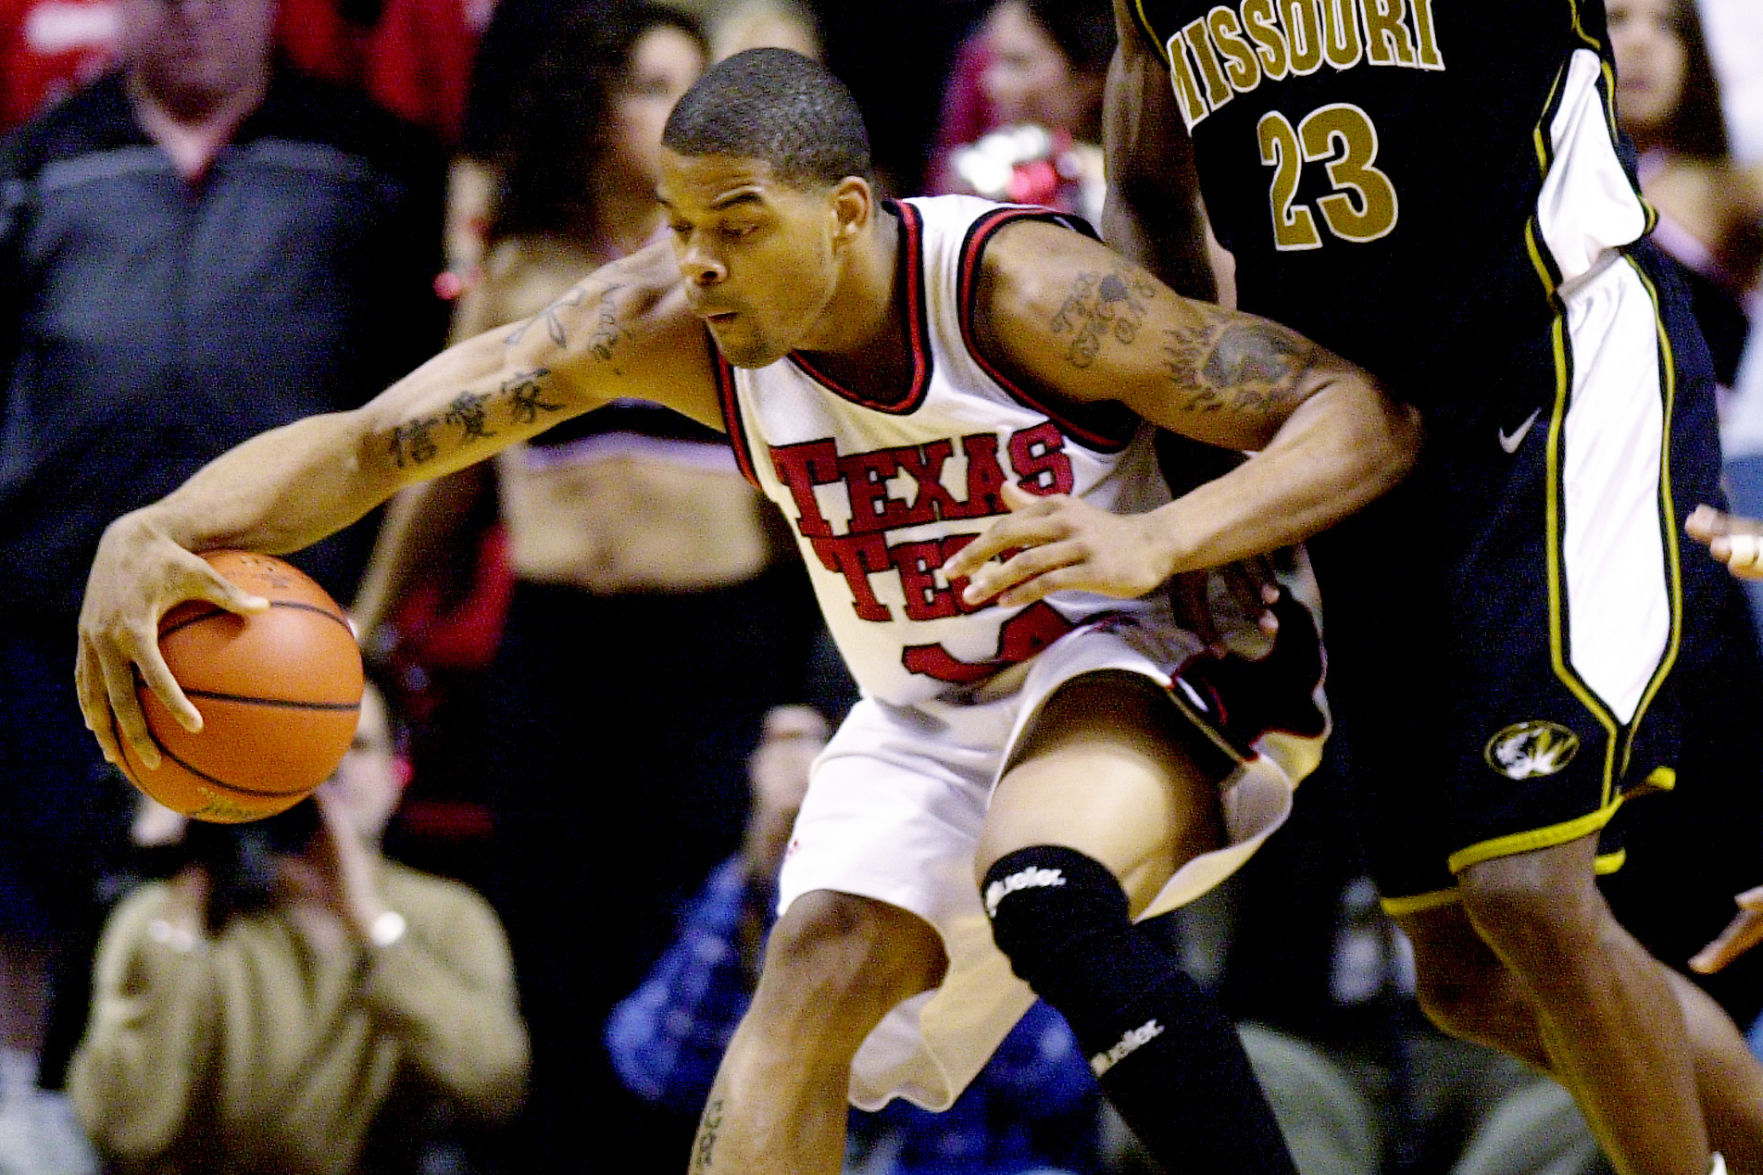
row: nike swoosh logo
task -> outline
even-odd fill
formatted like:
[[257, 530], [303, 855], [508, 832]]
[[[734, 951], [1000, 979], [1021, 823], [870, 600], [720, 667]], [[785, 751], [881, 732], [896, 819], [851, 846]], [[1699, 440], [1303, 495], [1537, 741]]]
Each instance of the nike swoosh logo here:
[[1514, 454], [1518, 449], [1540, 415], [1540, 408], [1534, 410], [1526, 420], [1511, 433], [1507, 433], [1503, 430], [1499, 430], [1498, 437], [1501, 448], [1508, 454]]

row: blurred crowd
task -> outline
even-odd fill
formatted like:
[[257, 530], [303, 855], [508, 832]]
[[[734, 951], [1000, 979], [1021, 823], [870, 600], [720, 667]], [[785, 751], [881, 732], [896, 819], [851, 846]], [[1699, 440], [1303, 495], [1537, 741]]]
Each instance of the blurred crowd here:
[[[525, 1173], [681, 1170], [709, 1078], [751, 991], [775, 873], [813, 755], [854, 698], [775, 518], [714, 432], [640, 401], [620, 402], [406, 496], [295, 560], [351, 608], [376, 679], [354, 750], [313, 802], [258, 826], [194, 826], [138, 803], [80, 726], [69, 672], [84, 569], [108, 520], [163, 494], [220, 451], [274, 424], [362, 401], [445, 342], [519, 320], [536, 330], [578, 277], [654, 236], [656, 157], [667, 112], [708, 63], [750, 46], [781, 45], [824, 59], [864, 104], [882, 184], [893, 195], [959, 191], [1099, 217], [1104, 189], [1100, 110], [1115, 28], [1105, 0], [154, 0], [0, 0], [0, 894], [0, 1175], [124, 1172]], [[1339, 761], [1306, 783], [1295, 818], [1223, 892], [1166, 920], [1171, 942], [1234, 1012], [1304, 1175], [1591, 1173], [1602, 1161], [1564, 1092], [1514, 1063], [1431, 1030], [1415, 1007], [1405, 945], [1377, 908], [1346, 819]], [[1687, 273], [1725, 388], [1730, 492], [1741, 511], [1763, 515], [1763, 345], [1756, 327], [1763, 248], [1763, 6], [1739, 0], [1606, 0], [1618, 67], [1616, 103], [1665, 247]], [[1058, 1015], [1039, 1007], [947, 1115], [898, 1106], [856, 1122], [848, 1170], [871, 1172], [1147, 1172]], [[1681, 926], [1683, 958], [1724, 921], [1726, 895], [1755, 881], [1743, 846], [1686, 885], [1708, 914]], [[1763, 1010], [1763, 970], [1741, 964], [1711, 988], [1743, 1024]], [[1627, 908], [1668, 938], [1673, 910], [1628, 877]], [[1733, 649], [1734, 673], [1763, 681], [1763, 656]], [[1229, 256], [1213, 257], [1221, 299], [1231, 297]]]

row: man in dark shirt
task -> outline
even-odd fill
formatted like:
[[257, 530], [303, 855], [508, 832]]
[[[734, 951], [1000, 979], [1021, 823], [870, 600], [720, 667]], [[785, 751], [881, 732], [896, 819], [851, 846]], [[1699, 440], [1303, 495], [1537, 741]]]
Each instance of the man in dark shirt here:
[[[123, 0], [123, 67], [0, 142], [0, 635], [0, 944], [0, 977], [21, 984], [4, 1044], [34, 1052], [42, 1022], [38, 949], [76, 925], [120, 815], [106, 812], [127, 795], [105, 783], [66, 681], [85, 566], [107, 521], [169, 490], [213, 456], [253, 433], [315, 412], [351, 406], [439, 344], [445, 318], [428, 285], [438, 268], [441, 192], [440, 162], [408, 128], [354, 98], [281, 70], [271, 57], [275, 0]], [[356, 535], [302, 560], [334, 593], [348, 596], [370, 536]]]

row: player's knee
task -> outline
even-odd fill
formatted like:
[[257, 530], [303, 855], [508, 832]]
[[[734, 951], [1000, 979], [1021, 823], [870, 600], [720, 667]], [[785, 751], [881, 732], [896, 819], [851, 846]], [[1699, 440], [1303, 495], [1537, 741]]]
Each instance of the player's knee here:
[[1490, 1020], [1496, 1011], [1479, 982], [1479, 975], [1465, 972], [1451, 974], [1423, 973], [1416, 975], [1416, 1002], [1429, 1021], [1439, 1029], [1453, 1036], [1469, 1040], [1483, 1040], [1488, 1033]]
[[981, 882], [981, 894], [998, 948], [1009, 960], [1015, 973], [1040, 994], [1047, 997], [1059, 971], [1083, 958], [1096, 940], [1125, 933], [1130, 925], [1128, 900], [1118, 880], [1104, 864], [1076, 850], [1060, 846], [1040, 845], [1008, 853], [993, 864]]
[[1518, 854], [1488, 860], [1469, 867], [1459, 875], [1459, 891], [1465, 913], [1478, 933], [1503, 956], [1521, 967], [1532, 961], [1577, 957], [1579, 952], [1592, 946], [1600, 932], [1605, 908], [1590, 870], [1565, 870], [1545, 853]]
[[815, 891], [796, 899], [775, 926], [768, 941], [755, 1013], [793, 1019], [810, 1018], [870, 1027], [898, 1002], [934, 985], [940, 978], [943, 962], [940, 940], [926, 923], [900, 909], [869, 899], [827, 891]]

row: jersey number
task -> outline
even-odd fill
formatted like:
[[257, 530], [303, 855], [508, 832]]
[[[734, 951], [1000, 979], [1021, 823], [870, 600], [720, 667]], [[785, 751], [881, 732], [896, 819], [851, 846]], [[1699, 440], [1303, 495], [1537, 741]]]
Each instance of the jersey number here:
[[1294, 127], [1284, 115], [1274, 110], [1263, 115], [1257, 127], [1261, 162], [1276, 169], [1269, 195], [1276, 248], [1282, 251], [1317, 249], [1324, 244], [1311, 208], [1296, 198], [1304, 163], [1324, 163], [1333, 191], [1314, 202], [1332, 234], [1346, 241], [1365, 242], [1382, 238], [1395, 227], [1399, 209], [1397, 194], [1387, 175], [1374, 166], [1379, 146], [1377, 131], [1365, 111], [1356, 105], [1342, 103], [1319, 107]]

